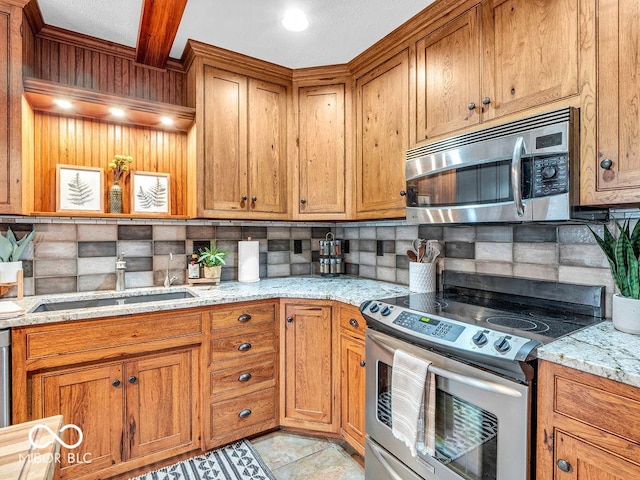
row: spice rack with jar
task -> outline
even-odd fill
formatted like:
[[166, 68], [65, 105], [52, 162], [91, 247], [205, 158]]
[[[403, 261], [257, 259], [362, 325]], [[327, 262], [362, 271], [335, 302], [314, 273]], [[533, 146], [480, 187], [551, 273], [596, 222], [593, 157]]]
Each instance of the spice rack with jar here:
[[325, 240], [320, 240], [320, 251], [319, 260], [320, 266], [319, 270], [321, 275], [333, 277], [344, 273], [344, 264], [342, 254], [342, 240], [335, 238], [333, 233], [329, 232], [325, 237]]

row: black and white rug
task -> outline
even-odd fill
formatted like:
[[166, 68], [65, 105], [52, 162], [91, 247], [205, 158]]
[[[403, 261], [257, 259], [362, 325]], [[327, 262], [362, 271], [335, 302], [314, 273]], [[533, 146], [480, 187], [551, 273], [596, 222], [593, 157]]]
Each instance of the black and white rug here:
[[276, 480], [257, 452], [247, 439], [239, 441], [206, 453], [134, 478], [129, 480]]

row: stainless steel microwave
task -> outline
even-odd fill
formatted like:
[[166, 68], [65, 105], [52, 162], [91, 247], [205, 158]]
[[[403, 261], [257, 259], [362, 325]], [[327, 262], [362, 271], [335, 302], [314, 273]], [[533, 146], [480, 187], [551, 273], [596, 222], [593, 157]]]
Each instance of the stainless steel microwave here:
[[406, 154], [406, 189], [403, 193], [406, 199], [407, 223], [471, 223], [582, 220], [606, 220], [606, 211], [579, 208], [579, 119], [577, 109], [568, 107], [562, 109], [473, 132], [408, 150]]

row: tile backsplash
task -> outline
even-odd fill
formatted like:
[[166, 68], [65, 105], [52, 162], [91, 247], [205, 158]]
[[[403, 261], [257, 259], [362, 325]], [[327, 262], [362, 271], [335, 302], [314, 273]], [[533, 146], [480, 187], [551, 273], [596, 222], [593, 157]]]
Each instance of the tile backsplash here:
[[[346, 273], [395, 283], [408, 284], [409, 263], [406, 253], [415, 238], [436, 239], [445, 247], [438, 270], [446, 269], [594, 285], [606, 285], [609, 303], [614, 287], [607, 262], [586, 225], [577, 224], [559, 225], [530, 224], [524, 225], [450, 226], [409, 225], [400, 221], [308, 224], [304, 223], [175, 221], [112, 221], [105, 223], [39, 221], [18, 217], [1, 219], [0, 232], [11, 226], [19, 237], [32, 228], [36, 231], [36, 240], [26, 253], [24, 262], [26, 295], [113, 289], [115, 284], [115, 262], [117, 254], [124, 253], [127, 262], [126, 283], [127, 288], [162, 285], [171, 253], [175, 256], [169, 266], [171, 275], [177, 277], [177, 283], [185, 283], [188, 258], [194, 249], [194, 243], [214, 241], [219, 248], [230, 252], [222, 272], [222, 281], [237, 279], [237, 241], [251, 237], [260, 243], [260, 278], [317, 274], [319, 242], [331, 230], [337, 238], [345, 240], [344, 255]], [[593, 224], [592, 228], [601, 234], [603, 226]], [[300, 253], [294, 253], [294, 244]]]

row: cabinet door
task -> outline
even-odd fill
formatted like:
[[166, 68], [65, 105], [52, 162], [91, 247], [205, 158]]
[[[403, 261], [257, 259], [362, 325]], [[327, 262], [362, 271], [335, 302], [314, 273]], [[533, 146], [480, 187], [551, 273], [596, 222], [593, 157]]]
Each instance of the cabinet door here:
[[299, 107], [299, 202], [298, 211], [300, 215], [324, 213], [345, 213], [345, 186], [346, 164], [345, 135], [345, 84], [315, 87], [303, 87], [298, 90]]
[[332, 326], [332, 308], [328, 306], [321, 306], [297, 304], [287, 304], [285, 308], [285, 392], [283, 424], [322, 431], [337, 431], [334, 399], [333, 356], [334, 344]]
[[640, 88], [640, 60], [637, 53], [640, 48], [640, 3], [632, 0], [598, 0], [597, 23], [598, 52], [597, 129], [598, 158], [588, 160], [597, 164], [592, 167], [597, 173], [597, 193], [595, 193], [595, 203], [614, 203], [637, 202], [640, 183], [640, 110], [638, 106], [638, 92]]
[[198, 403], [195, 397], [192, 379], [192, 359], [191, 350], [149, 357], [126, 363], [125, 370], [126, 392], [126, 426], [128, 434], [130, 457], [134, 458], [170, 448], [191, 444], [194, 438], [194, 405]]
[[247, 143], [247, 77], [204, 65], [204, 124], [198, 128], [204, 128], [203, 168], [198, 174], [202, 213], [206, 216], [221, 211], [246, 211], [248, 207], [248, 179], [247, 164], [248, 160]]
[[478, 8], [474, 8], [418, 42], [416, 46], [417, 60], [417, 73], [416, 138], [418, 142], [479, 123], [481, 103], [480, 94], [480, 51], [478, 21]]
[[[640, 466], [625, 459], [566, 434], [560, 431], [556, 431], [555, 450], [555, 466], [554, 479], [559, 480], [626, 480], [640, 478]], [[569, 468], [568, 472], [563, 471], [560, 467]]]
[[[122, 374], [122, 363], [71, 370], [65, 370], [55, 373], [39, 374], [34, 376], [34, 416], [47, 416], [62, 414], [65, 424], [73, 424], [81, 428], [83, 435], [82, 443], [76, 448], [70, 449], [60, 446], [61, 460], [60, 479], [74, 478], [87, 473], [104, 469], [123, 460], [123, 454], [121, 442], [123, 437], [123, 403], [125, 384]], [[70, 428], [62, 436], [66, 443], [72, 444], [78, 441], [77, 433]]]
[[356, 114], [356, 191], [356, 216], [362, 218], [405, 217], [405, 199], [399, 193], [405, 189], [405, 152], [409, 145], [409, 59], [407, 49], [356, 80], [357, 101]]
[[365, 413], [365, 349], [363, 340], [357, 340], [343, 334], [341, 338], [341, 403], [342, 407], [341, 424], [342, 433], [350, 444], [362, 455], [364, 455]]
[[249, 79], [249, 154], [250, 176], [249, 180], [250, 202], [250, 210], [254, 212], [277, 213], [287, 214], [287, 151], [286, 147], [287, 135], [286, 123], [287, 87], [255, 79]]
[[490, 103], [483, 113], [483, 119], [489, 119], [537, 106], [579, 93], [578, 66], [578, 35], [579, 15], [578, 0], [547, 0], [531, 1], [509, 0], [487, 0], [482, 3], [483, 73], [482, 96], [490, 99]]

